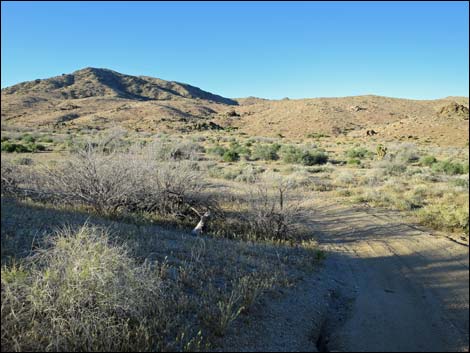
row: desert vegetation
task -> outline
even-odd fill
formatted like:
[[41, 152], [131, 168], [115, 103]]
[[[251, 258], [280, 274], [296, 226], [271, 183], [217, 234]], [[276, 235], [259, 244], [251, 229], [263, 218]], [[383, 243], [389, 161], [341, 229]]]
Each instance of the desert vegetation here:
[[[210, 173], [213, 154], [199, 143], [165, 136], [148, 141], [128, 140], [128, 136], [111, 131], [97, 139], [75, 139], [63, 156], [41, 160], [40, 154], [28, 154], [30, 161], [20, 160], [12, 154], [2, 156], [2, 327], [2, 350], [129, 351], [204, 350], [217, 345], [235, 320], [250, 313], [262, 297], [280, 287], [290, 286], [301, 278], [303, 273], [313, 270], [322, 256], [313, 239], [301, 230], [301, 202], [293, 196], [294, 183], [281, 176], [265, 173], [263, 168], [255, 166], [242, 177], [227, 180], [249, 186], [242, 192], [222, 192], [223, 185], [214, 183]], [[211, 210], [213, 216], [204, 237], [190, 236], [190, 229], [199, 218], [193, 210]], [[248, 163], [236, 159], [228, 163]]]
[[[319, 267], [325, 254], [318, 246], [313, 228], [319, 205], [335, 203], [356, 210], [369, 209], [392, 210], [411, 223], [468, 245], [469, 223], [469, 180], [468, 147], [440, 145], [428, 140], [392, 136], [381, 133], [359, 135], [348, 126], [310, 132], [312, 125], [297, 135], [281, 129], [270, 137], [257, 135], [258, 127], [247, 130], [239, 120], [273, 108], [265, 102], [244, 106], [229, 100], [236, 108], [217, 113], [219, 101], [195, 106], [180, 98], [172, 100], [165, 96], [167, 106], [145, 101], [145, 109], [156, 109], [160, 120], [151, 120], [154, 125], [168, 124], [168, 129], [154, 130], [143, 125], [111, 127], [105, 123], [113, 117], [96, 114], [80, 125], [80, 116], [43, 125], [39, 128], [9, 124], [2, 125], [1, 191], [2, 195], [2, 351], [191, 351], [218, 350], [237, 324], [256, 318], [267, 300], [283, 289], [294, 287]], [[132, 113], [131, 102], [107, 97], [100, 103], [118, 116]], [[206, 211], [209, 216], [201, 234], [194, 236], [190, 232]], [[56, 109], [63, 119], [62, 110], [80, 110], [80, 105], [65, 105], [61, 102]], [[294, 103], [288, 100], [271, 103], [281, 109]], [[177, 86], [186, 95], [201, 93], [184, 88]], [[315, 106], [315, 100], [295, 104]], [[337, 108], [338, 113], [345, 109], [342, 102]], [[130, 84], [129, 93], [136, 94]]]

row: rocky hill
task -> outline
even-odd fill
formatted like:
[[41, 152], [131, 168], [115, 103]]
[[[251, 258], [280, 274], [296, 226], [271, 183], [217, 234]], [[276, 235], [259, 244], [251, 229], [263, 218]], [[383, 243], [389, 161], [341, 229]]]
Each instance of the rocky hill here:
[[469, 102], [467, 97], [450, 97], [434, 100], [411, 100], [370, 95], [349, 97], [271, 100], [254, 97], [231, 99], [207, 92], [191, 85], [144, 76], [130, 76], [106, 69], [86, 68], [69, 74], [26, 82], [2, 89], [2, 105], [1, 114], [2, 128], [20, 126], [24, 127], [80, 130], [84, 128], [104, 129], [109, 127], [120, 126], [138, 131], [158, 132], [163, 131], [191, 132], [195, 130], [216, 129], [230, 127], [248, 135], [271, 136], [284, 136], [288, 138], [306, 138], [310, 136], [355, 137], [364, 137], [367, 130], [373, 129], [378, 134], [374, 138], [392, 140], [410, 139], [423, 142], [432, 142], [445, 145], [465, 145], [468, 140], [468, 110]]

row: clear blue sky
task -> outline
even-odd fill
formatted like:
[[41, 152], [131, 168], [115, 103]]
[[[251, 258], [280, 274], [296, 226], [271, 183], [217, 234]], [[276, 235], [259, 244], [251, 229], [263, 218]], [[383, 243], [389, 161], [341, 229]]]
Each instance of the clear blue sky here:
[[227, 97], [258, 96], [268, 98], [290, 98], [338, 96], [369, 94], [424, 99], [469, 94], [469, 6], [467, 2], [209, 2], [33, 2], [1, 2], [1, 86], [5, 87], [19, 82], [58, 75], [89, 66], [113, 69], [126, 74], [151, 76], [188, 83]]

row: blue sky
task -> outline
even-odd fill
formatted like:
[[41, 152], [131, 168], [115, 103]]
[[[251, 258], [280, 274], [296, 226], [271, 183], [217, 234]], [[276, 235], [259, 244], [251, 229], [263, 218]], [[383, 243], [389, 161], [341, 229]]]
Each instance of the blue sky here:
[[255, 96], [274, 99], [375, 94], [387, 96], [426, 99], [469, 94], [469, 6], [466, 2], [179, 2], [25, 2], [1, 1], [1, 86], [5, 87], [19, 82], [58, 75], [89, 66], [108, 68], [127, 74], [151, 76], [188, 83], [227, 97]]

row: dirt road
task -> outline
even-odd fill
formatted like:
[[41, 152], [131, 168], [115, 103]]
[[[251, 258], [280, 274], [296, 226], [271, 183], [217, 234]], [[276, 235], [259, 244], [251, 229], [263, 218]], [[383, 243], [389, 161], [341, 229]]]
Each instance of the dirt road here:
[[388, 211], [355, 209], [322, 202], [313, 216], [312, 227], [328, 254], [324, 268], [285, 295], [266, 302], [266, 308], [258, 318], [238, 330], [236, 339], [228, 340], [226, 349], [245, 351], [468, 351], [469, 309], [469, 270], [468, 247], [454, 242], [444, 237], [437, 237], [424, 230], [405, 223], [399, 215]]
[[329, 332], [328, 350], [354, 351], [468, 351], [469, 309], [469, 269], [468, 248], [442, 237], [436, 237], [427, 232], [406, 224], [401, 217], [388, 211], [384, 212], [361, 210], [356, 211], [332, 205], [317, 212], [316, 229], [322, 229], [321, 243], [330, 251], [331, 257], [327, 262], [325, 270], [329, 276], [336, 276], [342, 284], [338, 291], [346, 293], [354, 291], [354, 301], [345, 324]]

